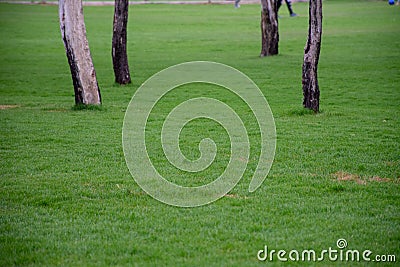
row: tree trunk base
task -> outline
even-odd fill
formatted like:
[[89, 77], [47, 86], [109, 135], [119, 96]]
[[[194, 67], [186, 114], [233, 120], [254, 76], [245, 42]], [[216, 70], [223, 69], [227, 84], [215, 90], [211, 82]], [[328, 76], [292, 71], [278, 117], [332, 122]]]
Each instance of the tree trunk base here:
[[101, 96], [91, 55], [86, 35], [86, 29], [84, 21], [82, 5], [82, 0], [59, 0], [59, 10], [60, 28], [72, 77], [75, 95], [75, 102], [77, 105], [82, 104], [88, 105], [95, 104], [93, 105], [101, 104]]
[[115, 0], [114, 20], [113, 25], [112, 51], [113, 66], [115, 78], [115, 82], [123, 85], [131, 83], [131, 79], [129, 69], [127, 55], [127, 33], [128, 11], [129, 4], [128, 0]]
[[317, 73], [320, 51], [322, 32], [322, 0], [310, 0], [309, 9], [309, 30], [307, 42], [304, 51], [304, 59], [302, 69], [302, 80], [303, 98], [303, 106], [314, 111], [315, 113], [319, 112], [319, 104], [320, 92], [318, 82], [318, 77]]
[[261, 57], [269, 56], [278, 54], [279, 34], [278, 30], [277, 7], [277, 2], [274, 0], [262, 0], [261, 23], [262, 43], [262, 47], [261, 51], [260, 56]]

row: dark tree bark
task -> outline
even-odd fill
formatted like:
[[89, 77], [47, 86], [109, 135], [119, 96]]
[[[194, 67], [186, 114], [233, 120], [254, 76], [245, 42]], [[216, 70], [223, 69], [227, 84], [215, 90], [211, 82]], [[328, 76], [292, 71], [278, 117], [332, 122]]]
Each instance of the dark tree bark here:
[[126, 46], [127, 42], [127, 32], [128, 12], [129, 0], [115, 0], [115, 5], [113, 27], [112, 50], [113, 66], [115, 78], [115, 82], [122, 84], [127, 84], [131, 82], [127, 56], [127, 50]]
[[75, 104], [101, 104], [101, 96], [97, 81], [96, 74], [93, 64], [87, 39], [82, 6], [82, 0], [59, 0], [59, 9], [60, 29], [72, 77], [75, 95]]
[[320, 53], [321, 40], [322, 34], [322, 0], [310, 0], [309, 9], [309, 26], [308, 39], [304, 51], [304, 59], [302, 69], [302, 76], [303, 102], [303, 106], [316, 112], [319, 112], [319, 102], [320, 92], [318, 82], [317, 72]]
[[261, 16], [261, 23], [262, 43], [262, 47], [260, 55], [262, 57], [266, 56], [277, 55], [278, 53], [279, 34], [278, 29], [277, 6], [276, 0], [261, 0], [262, 7]]

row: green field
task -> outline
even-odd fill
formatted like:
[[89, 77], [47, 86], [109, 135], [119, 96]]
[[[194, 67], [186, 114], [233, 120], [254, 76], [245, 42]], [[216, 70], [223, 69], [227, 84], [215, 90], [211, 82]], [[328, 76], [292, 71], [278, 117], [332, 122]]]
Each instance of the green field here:
[[[290, 18], [284, 5], [280, 12], [280, 55], [260, 59], [260, 5], [243, 5], [239, 10], [230, 5], [145, 5], [130, 7], [128, 34], [128, 51], [133, 83], [125, 87], [114, 84], [111, 55], [113, 7], [84, 7], [88, 38], [103, 100], [102, 108], [75, 110], [72, 82], [59, 28], [57, 6], [0, 5], [0, 266], [281, 266], [276, 257], [273, 262], [258, 262], [257, 252], [266, 246], [274, 250], [337, 249], [336, 241], [341, 238], [347, 239], [349, 250], [371, 250], [374, 255], [395, 255], [397, 263], [374, 263], [378, 266], [395, 266], [400, 260], [400, 6], [388, 6], [386, 1], [341, 1], [325, 0], [323, 34], [319, 70], [319, 80], [321, 92], [321, 113], [316, 115], [302, 109], [301, 67], [308, 28], [308, 3], [294, 3], [294, 10], [300, 17]], [[183, 150], [190, 158], [197, 158], [199, 138], [210, 134], [222, 148], [215, 163], [202, 174], [185, 174], [171, 168], [163, 157], [158, 135], [167, 111], [189, 97], [210, 96], [230, 104], [248, 123], [251, 146], [250, 162], [242, 180], [228, 195], [211, 204], [196, 208], [179, 208], [165, 205], [150, 197], [137, 185], [127, 169], [122, 148], [121, 134], [125, 110], [136, 89], [152, 75], [171, 65], [193, 60], [214, 61], [229, 65], [248, 75], [260, 88], [268, 101], [275, 118], [277, 137], [276, 155], [271, 171], [261, 187], [251, 194], [247, 190], [257, 159], [259, 133], [247, 107], [234, 95], [216, 92], [211, 85], [188, 85], [167, 96], [150, 117], [149, 152], [156, 166], [174, 182], [184, 185], [199, 185], [209, 182], [225, 168], [228, 136], [218, 127], [209, 121], [198, 121], [182, 132]], [[341, 266], [347, 262], [331, 261], [326, 257], [324, 262], [299, 261], [298, 265]], [[349, 266], [364, 266], [366, 262], [348, 262]]]

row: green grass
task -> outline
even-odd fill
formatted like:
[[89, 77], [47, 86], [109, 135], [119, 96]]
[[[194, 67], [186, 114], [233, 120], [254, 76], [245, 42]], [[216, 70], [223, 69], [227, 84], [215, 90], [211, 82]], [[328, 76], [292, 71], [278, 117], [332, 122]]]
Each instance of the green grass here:
[[[237, 10], [227, 5], [172, 6], [162, 5], [131, 6], [129, 17], [128, 50], [133, 84], [123, 87], [114, 84], [110, 47], [111, 42], [113, 7], [84, 7], [89, 42], [103, 99], [102, 108], [77, 109], [73, 107], [74, 101], [72, 83], [59, 30], [57, 6], [28, 6], [0, 4], [0, 105], [17, 105], [0, 111], [0, 266], [124, 266], [231, 266], [280, 265], [279, 261], [258, 263], [256, 255], [266, 244], [271, 249], [299, 250], [336, 248], [336, 239], [346, 238], [349, 249], [370, 250], [375, 254], [395, 254], [400, 261], [400, 69], [400, 10], [382, 1], [324, 1], [324, 25], [319, 71], [322, 113], [314, 115], [302, 109], [301, 70], [303, 50], [307, 35], [307, 3], [295, 3], [294, 8], [299, 17], [289, 18], [285, 8], [280, 11], [280, 56], [260, 59], [259, 5], [246, 5]], [[273, 111], [277, 130], [277, 148], [275, 160], [269, 175], [261, 187], [254, 193], [248, 193], [247, 189], [257, 157], [258, 144], [252, 144], [250, 161], [244, 177], [229, 195], [209, 205], [197, 208], [178, 208], [165, 205], [151, 198], [140, 189], [130, 175], [125, 163], [121, 141], [122, 124], [126, 108], [136, 89], [153, 74], [174, 64], [194, 60], [208, 60], [227, 64], [245, 73], [261, 88]], [[167, 96], [151, 117], [153, 127], [149, 133], [152, 143], [149, 148], [157, 166], [178, 183], [200, 184], [209, 181], [225, 167], [226, 159], [223, 152], [207, 174], [187, 177], [166, 165], [157, 144], [160, 122], [170, 107], [188, 97], [203, 95], [215, 97], [230, 103], [245, 119], [249, 114], [246, 106], [232, 95], [215, 93], [210, 86], [188, 86], [181, 91]], [[184, 142], [183, 150], [195, 159], [199, 137], [210, 133], [223, 150], [227, 148], [225, 134], [212, 123], [199, 121], [183, 132]], [[256, 141], [258, 132], [252, 128], [254, 118], [249, 118], [250, 139]], [[345, 263], [327, 261], [319, 265], [341, 265]]]

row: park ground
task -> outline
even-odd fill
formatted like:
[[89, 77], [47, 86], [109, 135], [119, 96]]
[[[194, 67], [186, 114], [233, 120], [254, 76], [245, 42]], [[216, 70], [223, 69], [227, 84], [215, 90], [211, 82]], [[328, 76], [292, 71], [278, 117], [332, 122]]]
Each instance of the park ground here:
[[[400, 28], [400, 7], [388, 5], [386, 1], [343, 1], [325, 0], [324, 5], [323, 35], [319, 71], [319, 80], [321, 92], [321, 113], [315, 114], [302, 109], [301, 67], [308, 26], [308, 3], [295, 3], [294, 8], [299, 17], [290, 18], [284, 5], [280, 11], [280, 55], [260, 59], [260, 5], [243, 5], [239, 10], [230, 5], [136, 5], [130, 7], [128, 31], [128, 51], [133, 83], [122, 87], [114, 84], [111, 56], [113, 6], [84, 7], [88, 38], [103, 100], [101, 108], [74, 109], [73, 86], [60, 34], [57, 6], [0, 4], [0, 266], [265, 266], [281, 266], [281, 261], [259, 262], [256, 253], [267, 245], [269, 249], [298, 250], [312, 249], [316, 251], [337, 247], [337, 239], [346, 239], [348, 250], [371, 250], [373, 255], [396, 255], [397, 263], [367, 262], [379, 266], [395, 266], [400, 260]], [[168, 206], [150, 197], [137, 185], [127, 169], [122, 148], [121, 134], [125, 110], [136, 89], [152, 75], [171, 65], [194, 60], [221, 62], [242, 71], [256, 83], [268, 101], [275, 118], [277, 137], [276, 156], [269, 175], [260, 188], [251, 194], [247, 190], [259, 151], [258, 134], [250, 119], [251, 160], [242, 180], [227, 196], [211, 204], [196, 208], [180, 208]], [[160, 127], [168, 109], [189, 97], [204, 95], [219, 98], [237, 108], [244, 118], [249, 115], [247, 107], [231, 94], [216, 94], [211, 86], [197, 85], [167, 96], [165, 104], [158, 105], [150, 119], [154, 127]], [[160, 154], [157, 128], [149, 133], [151, 157], [162, 173], [173, 173], [175, 182], [190, 185], [207, 182], [224, 168], [227, 159], [219, 158], [206, 175], [186, 176], [170, 168]], [[196, 158], [198, 136], [211, 133], [223, 152], [226, 147], [226, 134], [207, 130], [204, 123], [199, 122], [183, 133], [186, 141], [182, 149]], [[340, 266], [347, 263], [326, 259], [322, 262], [298, 262], [299, 265]], [[365, 266], [366, 262], [346, 262], [351, 266]]]

